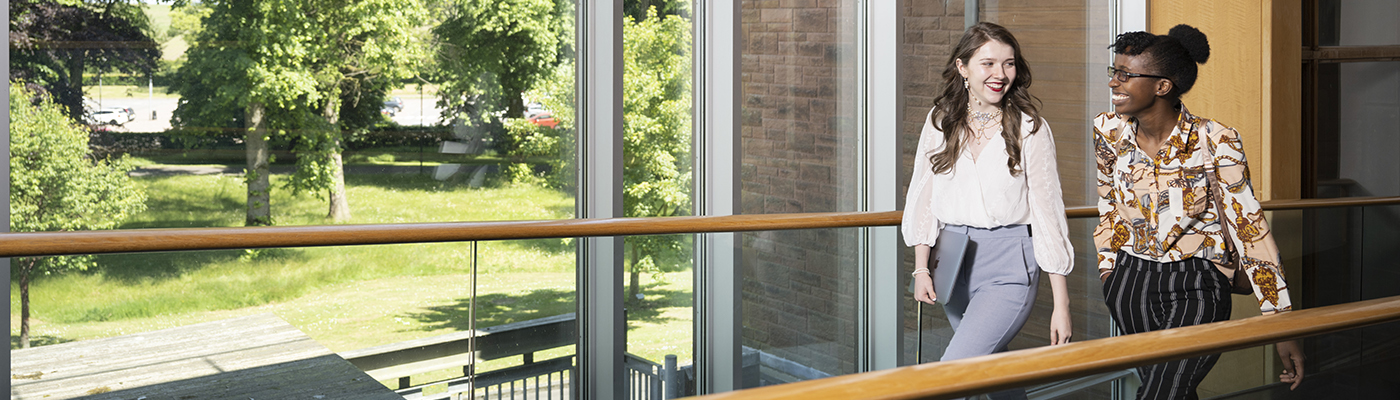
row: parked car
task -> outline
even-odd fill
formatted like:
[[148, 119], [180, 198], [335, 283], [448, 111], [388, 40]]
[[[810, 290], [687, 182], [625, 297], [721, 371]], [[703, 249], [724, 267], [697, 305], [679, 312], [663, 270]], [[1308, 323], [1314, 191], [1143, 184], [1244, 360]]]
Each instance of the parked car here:
[[532, 118], [538, 114], [549, 111], [540, 103], [536, 102], [531, 102], [526, 105], [526, 109], [524, 114], [527, 119]]
[[527, 117], [527, 121], [528, 121], [536, 125], [552, 128], [556, 128], [559, 122], [553, 117], [552, 112], [546, 111], [542, 111]]
[[88, 116], [89, 122], [95, 124], [122, 125], [130, 120], [125, 112], [111, 109], [103, 109], [101, 110], [93, 111]]
[[403, 107], [403, 100], [399, 97], [393, 97], [384, 101], [382, 109], [393, 109], [393, 113], [397, 113], [402, 111]]
[[134, 120], [135, 118], [133, 109], [129, 107], [108, 107], [103, 110], [111, 110], [116, 112], [121, 115], [124, 115], [126, 119], [124, 122], [129, 122]]

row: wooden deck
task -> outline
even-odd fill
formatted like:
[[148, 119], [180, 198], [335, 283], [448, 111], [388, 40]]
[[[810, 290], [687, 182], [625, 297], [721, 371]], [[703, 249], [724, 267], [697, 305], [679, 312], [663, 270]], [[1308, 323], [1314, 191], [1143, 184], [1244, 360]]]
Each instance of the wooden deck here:
[[289, 324], [272, 314], [262, 314], [163, 330], [11, 351], [10, 399], [255, 399], [403, 399], [395, 393]]

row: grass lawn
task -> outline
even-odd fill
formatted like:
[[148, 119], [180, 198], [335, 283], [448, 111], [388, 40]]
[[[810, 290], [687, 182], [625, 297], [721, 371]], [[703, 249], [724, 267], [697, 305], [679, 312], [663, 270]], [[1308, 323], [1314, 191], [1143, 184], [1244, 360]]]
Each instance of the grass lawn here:
[[[34, 346], [127, 334], [272, 311], [333, 351], [343, 351], [466, 330], [469, 325], [472, 250], [470, 243], [425, 244], [99, 255], [99, 268], [90, 271], [37, 277], [31, 287], [31, 339]], [[529, 186], [476, 188], [438, 182], [425, 175], [348, 175], [347, 190], [356, 223], [556, 219], [573, 217], [573, 197], [561, 192]], [[575, 311], [575, 255], [572, 240], [550, 239], [480, 242], [476, 253], [478, 328]], [[148, 194], [148, 210], [127, 222], [123, 228], [242, 226], [245, 190], [239, 176], [205, 175], [171, 175], [138, 178]], [[691, 359], [692, 280], [690, 269], [672, 273], [642, 274], [645, 299], [629, 307], [629, 352], [660, 362], [666, 354], [677, 354], [684, 365]], [[326, 202], [306, 193], [295, 195], [279, 188], [273, 190], [273, 215], [279, 225], [325, 224]], [[17, 348], [20, 306], [18, 284], [11, 283], [11, 346]], [[520, 362], [516, 357], [481, 366], [485, 370]], [[535, 356], [540, 360], [573, 351], [560, 349]]]
[[85, 98], [96, 100], [101, 99], [107, 100], [123, 98], [128, 98], [145, 99], [149, 97], [160, 98], [179, 98], [178, 94], [168, 93], [168, 87], [162, 86], [150, 88], [146, 85], [125, 85], [99, 84], [95, 78], [90, 81], [85, 81], [83, 89]]

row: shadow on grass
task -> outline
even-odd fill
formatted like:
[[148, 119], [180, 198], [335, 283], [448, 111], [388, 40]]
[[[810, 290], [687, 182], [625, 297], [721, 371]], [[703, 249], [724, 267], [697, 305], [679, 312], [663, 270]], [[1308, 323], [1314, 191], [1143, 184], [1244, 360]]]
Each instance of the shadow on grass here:
[[276, 259], [297, 259], [305, 257], [304, 251], [300, 249], [273, 248], [254, 250], [253, 254], [245, 250], [222, 250], [98, 255], [94, 258], [100, 267], [92, 270], [88, 273], [101, 273], [106, 279], [127, 284], [133, 284], [148, 280], [158, 280], [173, 279], [213, 264], [232, 261], [241, 257], [251, 256], [255, 262], [266, 262]]
[[[148, 213], [157, 213], [157, 220], [147, 220], [129, 221], [121, 225], [120, 229], [167, 228], [219, 227], [227, 225], [228, 217], [220, 218], [219, 215], [226, 215], [243, 210], [246, 203], [246, 193], [239, 191], [220, 191], [216, 193], [209, 193], [196, 201], [178, 196], [147, 196], [146, 203]], [[171, 179], [168, 177], [143, 178], [149, 180]], [[167, 210], [171, 211], [165, 215], [158, 215]]]
[[[547, 317], [575, 311], [575, 292], [555, 289], [540, 289], [521, 296], [512, 296], [504, 294], [490, 294], [478, 296], [477, 311], [479, 317], [475, 328], [479, 329], [503, 324]], [[425, 311], [408, 313], [407, 317], [414, 319], [423, 324], [415, 330], [428, 331], [447, 329], [455, 331], [465, 331], [471, 328], [470, 314], [471, 306], [471, 298], [459, 298], [453, 304], [431, 307]]]
[[[70, 342], [76, 341], [73, 339], [46, 335], [30, 336], [30, 348]], [[18, 334], [13, 334], [11, 337], [11, 350], [15, 350], [20, 349], [20, 339]]]
[[[540, 289], [521, 296], [514, 296], [503, 294], [478, 295], [477, 310], [478, 314], [477, 329], [575, 312], [576, 292], [553, 289]], [[664, 308], [691, 307], [691, 292], [659, 289], [662, 283], [644, 285], [645, 300], [630, 302], [625, 305], [629, 329], [637, 327], [632, 323], [641, 322], [656, 324], [671, 322], [674, 318], [663, 316]], [[466, 331], [470, 329], [470, 298], [459, 298], [453, 304], [429, 308], [423, 312], [408, 313], [406, 317], [416, 319], [421, 325], [415, 330], [428, 331], [447, 329], [455, 331]]]
[[432, 178], [431, 168], [427, 168], [428, 173], [424, 174], [412, 173], [370, 174], [346, 174], [345, 179], [346, 186], [369, 186], [398, 191], [439, 191], [450, 187]]
[[370, 186], [388, 190], [403, 191], [422, 191], [429, 192], [453, 190], [468, 186], [467, 182], [459, 177], [455, 177], [442, 182], [433, 177], [434, 167], [423, 167], [423, 173], [417, 173], [418, 167], [399, 167], [398, 170], [414, 172], [386, 173], [349, 173], [345, 176], [346, 184], [354, 186]]
[[693, 292], [689, 291], [659, 289], [664, 283], [658, 282], [642, 285], [640, 292], [644, 295], [644, 299], [628, 299], [624, 306], [624, 311], [627, 321], [629, 330], [638, 327], [633, 323], [640, 322], [659, 324], [674, 321], [676, 318], [666, 317], [661, 314], [668, 308], [686, 308], [693, 307]]

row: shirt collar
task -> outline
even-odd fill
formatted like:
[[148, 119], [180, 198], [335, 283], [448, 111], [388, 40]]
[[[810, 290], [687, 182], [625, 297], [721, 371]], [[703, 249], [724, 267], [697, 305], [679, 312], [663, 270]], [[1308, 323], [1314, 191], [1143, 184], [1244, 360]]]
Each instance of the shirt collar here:
[[[1168, 143], [1171, 143], [1173, 138], [1179, 138], [1178, 140], [1183, 143], [1188, 142], [1190, 133], [1195, 129], [1195, 124], [1199, 121], [1199, 117], [1191, 114], [1183, 102], [1179, 102], [1175, 108], [1179, 111], [1178, 117], [1178, 121], [1171, 134], [1167, 139]], [[1138, 121], [1134, 118], [1124, 118], [1125, 125], [1129, 134], [1123, 135], [1124, 146], [1128, 146], [1135, 151], [1142, 152], [1138, 146], [1136, 140], [1136, 135], [1138, 128]], [[1167, 157], [1174, 157], [1175, 149], [1171, 146], [1167, 146], [1168, 153]]]

